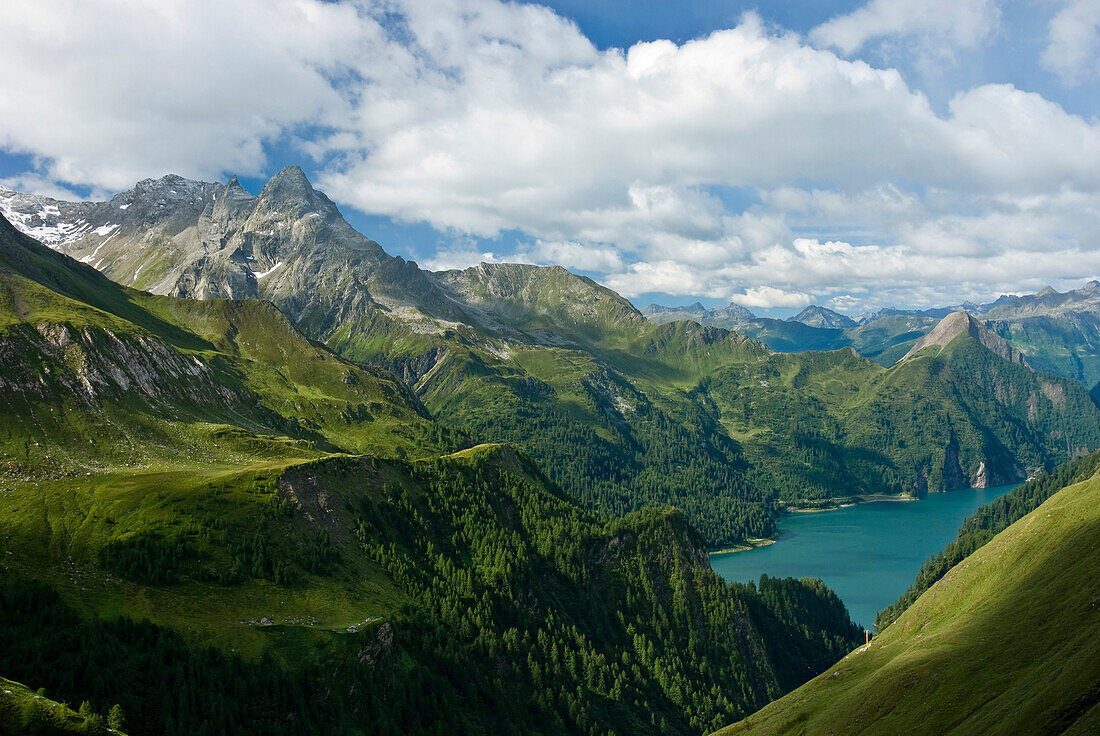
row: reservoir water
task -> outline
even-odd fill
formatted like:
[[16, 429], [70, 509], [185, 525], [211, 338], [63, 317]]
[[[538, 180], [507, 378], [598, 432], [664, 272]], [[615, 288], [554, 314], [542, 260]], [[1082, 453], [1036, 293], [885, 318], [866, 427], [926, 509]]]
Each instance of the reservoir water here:
[[785, 514], [778, 520], [779, 542], [747, 551], [711, 556], [712, 568], [727, 580], [741, 582], [757, 581], [762, 573], [773, 577], [820, 578], [839, 595], [847, 606], [854, 622], [872, 630], [876, 613], [894, 601], [911, 584], [924, 561], [954, 539], [963, 520], [981, 506], [1008, 492], [1014, 485], [983, 489], [966, 489], [928, 495], [917, 502], [872, 502], [829, 511]]

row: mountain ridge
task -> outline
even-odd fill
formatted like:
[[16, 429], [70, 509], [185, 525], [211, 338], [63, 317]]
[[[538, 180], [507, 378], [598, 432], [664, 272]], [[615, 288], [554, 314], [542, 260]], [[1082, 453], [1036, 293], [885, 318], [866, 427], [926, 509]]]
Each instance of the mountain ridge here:
[[1027, 366], [1027, 362], [1020, 352], [1011, 347], [1007, 340], [998, 335], [965, 311], [957, 311], [943, 318], [929, 333], [918, 339], [902, 359], [904, 361], [926, 350], [933, 350], [938, 354], [952, 342], [964, 336], [977, 340], [987, 348], [1007, 361]]
[[787, 319], [791, 321], [800, 322], [812, 327], [835, 329], [842, 329], [855, 327], [858, 323], [849, 317], [827, 308], [816, 305], [810, 305], [797, 314]]
[[[168, 272], [167, 290], [198, 297], [231, 291], [252, 294], [271, 300], [299, 331], [356, 364], [390, 370], [412, 388], [429, 413], [461, 435], [517, 445], [537, 460], [553, 479], [590, 504], [620, 514], [652, 503], [681, 505], [715, 545], [774, 531], [773, 499], [796, 493], [811, 499], [863, 490], [918, 493], [1011, 480], [1099, 443], [1092, 401], [1077, 423], [1058, 422], [1049, 412], [1055, 400], [1080, 404], [1080, 389], [1026, 373], [1011, 374], [979, 351], [973, 356], [1011, 390], [991, 398], [978, 376], [950, 361], [907, 361], [905, 369], [883, 372], [843, 351], [780, 357], [752, 339], [747, 325], [734, 332], [679, 319], [658, 327], [616, 293], [562, 268], [495, 263], [433, 274], [388, 253], [350, 227], [327, 197], [313, 189], [300, 168], [281, 170], [255, 198], [234, 183], [191, 187], [209, 202], [176, 188], [182, 211], [166, 212], [159, 189], [176, 187], [170, 178], [142, 185], [149, 195], [123, 197], [138, 221], [118, 223], [123, 241], [96, 236], [65, 246], [78, 255], [99, 250], [124, 263], [123, 282], [138, 257], [141, 279]], [[156, 248], [139, 246], [166, 241], [197, 264], [182, 280], [157, 262]], [[844, 335], [846, 330], [821, 330], [795, 321], [756, 319], [759, 329], [786, 335]], [[917, 404], [952, 420], [929, 429], [902, 420]], [[890, 317], [904, 338], [889, 349], [903, 357], [913, 317]], [[867, 431], [869, 425], [899, 439], [884, 442]]]

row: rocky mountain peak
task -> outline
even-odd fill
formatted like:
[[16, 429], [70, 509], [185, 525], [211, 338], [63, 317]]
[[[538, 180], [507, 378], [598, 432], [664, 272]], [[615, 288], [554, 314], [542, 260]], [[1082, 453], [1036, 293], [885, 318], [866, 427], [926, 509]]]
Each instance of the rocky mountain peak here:
[[198, 224], [198, 234], [205, 244], [204, 250], [209, 252], [212, 246], [217, 250], [224, 242], [213, 243], [221, 238], [226, 238], [241, 225], [251, 211], [257, 198], [245, 190], [234, 174], [225, 186], [215, 193], [212, 205], [203, 212]]
[[1006, 360], [1023, 365], [1027, 365], [1022, 354], [1010, 346], [1008, 342], [991, 330], [983, 323], [968, 313], [960, 310], [945, 317], [927, 334], [916, 342], [901, 360], [903, 361], [929, 348], [938, 348], [937, 354], [961, 336], [978, 341], [987, 348]]
[[211, 186], [217, 186], [210, 183], [190, 179], [174, 174], [169, 174], [156, 179], [145, 179], [138, 182], [132, 191], [135, 196], [144, 197], [159, 197], [176, 200], [184, 199]]
[[294, 165], [284, 168], [269, 179], [262, 189], [260, 196], [265, 197], [292, 198], [297, 197], [311, 198], [317, 194], [301, 167]]
[[276, 186], [286, 188], [292, 188], [304, 191], [310, 192], [314, 191], [311, 183], [301, 167], [297, 165], [290, 165], [285, 167], [269, 179], [265, 187], [272, 186]]
[[236, 175], [233, 175], [225, 187], [216, 195], [215, 202], [224, 206], [241, 205], [254, 202], [256, 197], [243, 188]]
[[755, 319], [755, 314], [747, 308], [734, 302], [730, 302], [724, 309], [728, 314], [738, 316], [748, 320]]
[[294, 165], [286, 167], [270, 178], [261, 191], [257, 203], [257, 210], [277, 212], [290, 217], [301, 218], [314, 213], [326, 218], [332, 215], [339, 216], [338, 210], [333, 202], [321, 192], [315, 190], [304, 172], [299, 166]]
[[856, 322], [850, 318], [827, 308], [816, 305], [810, 305], [796, 315], [788, 319], [788, 321], [800, 322], [811, 327], [833, 329], [842, 329], [856, 326]]
[[240, 192], [250, 197], [253, 196], [247, 192], [241, 184], [236, 174], [234, 174], [227, 183], [225, 190], [227, 194], [231, 193], [236, 197]]

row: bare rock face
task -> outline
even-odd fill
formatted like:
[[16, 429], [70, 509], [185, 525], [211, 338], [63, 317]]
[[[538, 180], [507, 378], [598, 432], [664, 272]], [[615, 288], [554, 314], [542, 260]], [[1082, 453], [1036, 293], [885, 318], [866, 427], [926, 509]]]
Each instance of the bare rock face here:
[[[98, 405], [105, 399], [137, 394], [153, 404], [177, 398], [197, 405], [226, 406], [247, 399], [221, 383], [209, 365], [196, 356], [183, 354], [160, 340], [149, 336], [120, 335], [109, 329], [84, 327], [78, 328], [64, 324], [43, 322], [33, 327], [26, 325], [10, 330], [0, 341], [0, 359], [9, 367], [0, 377], [0, 391], [10, 391], [37, 397], [48, 397], [59, 391], [76, 396], [89, 405]], [[28, 360], [26, 356], [35, 356], [37, 360]]]
[[413, 331], [439, 331], [477, 323], [456, 299], [416, 264], [388, 255], [378, 244], [354, 230], [327, 196], [313, 188], [301, 168], [291, 165], [272, 177], [255, 197], [246, 191], [235, 176], [226, 184], [193, 181], [174, 175], [145, 181], [105, 202], [65, 202], [0, 188], [0, 211], [16, 228], [55, 249], [96, 268], [116, 282], [158, 294], [203, 299], [269, 299], [297, 323], [307, 322], [310, 336], [324, 340], [337, 323], [372, 322], [382, 318], [412, 326]]
[[0, 189], [0, 210], [18, 229], [58, 250], [98, 269], [114, 281], [157, 294], [203, 299], [269, 299], [311, 337], [327, 342], [342, 325], [345, 331], [372, 330], [441, 335], [450, 330], [480, 342], [486, 337], [538, 343], [550, 338], [539, 336], [592, 324], [628, 327], [645, 320], [628, 301], [590, 280], [562, 269], [510, 264], [486, 264], [466, 270], [432, 274], [401, 258], [390, 256], [375, 242], [353, 229], [330, 199], [312, 186], [301, 168], [290, 165], [271, 178], [257, 196], [245, 191], [235, 176], [226, 184], [193, 181], [172, 175], [142, 182], [106, 202], [66, 202]]
[[976, 340], [993, 352], [1006, 360], [1022, 365], [1028, 365], [1023, 355], [1015, 349], [1003, 338], [993, 332], [971, 315], [964, 311], [958, 311], [947, 316], [929, 333], [917, 341], [902, 359], [903, 361], [930, 348], [938, 348], [934, 354], [938, 354], [958, 337], [965, 336]]

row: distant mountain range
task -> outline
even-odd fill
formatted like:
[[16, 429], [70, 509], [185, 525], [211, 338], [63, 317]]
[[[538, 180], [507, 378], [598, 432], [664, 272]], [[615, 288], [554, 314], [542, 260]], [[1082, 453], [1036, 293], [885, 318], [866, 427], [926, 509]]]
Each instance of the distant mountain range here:
[[[715, 326], [733, 329], [760, 320], [748, 308], [732, 303], [723, 308], [707, 309], [698, 302], [684, 307], [669, 307], [651, 304], [640, 311], [654, 322], [665, 323], [682, 319], [691, 319], [707, 326]], [[799, 323], [812, 327], [830, 329], [842, 329], [856, 326], [857, 322], [846, 316], [821, 306], [811, 305], [786, 321]]]
[[641, 311], [652, 321], [662, 323], [683, 319], [739, 331], [781, 352], [799, 352], [809, 350], [832, 350], [849, 347], [885, 366], [892, 365], [909, 354], [916, 342], [950, 314], [961, 312], [971, 315], [1007, 341], [1036, 369], [1069, 377], [1091, 388], [1100, 383], [1100, 282], [1090, 281], [1079, 289], [1061, 293], [1047, 287], [1034, 295], [1004, 296], [985, 304], [964, 303], [957, 306], [918, 310], [887, 308], [861, 315], [855, 320], [815, 304], [786, 320], [757, 317], [743, 307], [733, 304], [723, 308], [707, 309], [700, 304], [673, 308], [652, 304]]
[[[737, 306], [711, 313], [695, 306], [646, 316], [618, 294], [561, 268], [496, 263], [434, 274], [393, 256], [349, 226], [330, 199], [313, 188], [299, 167], [279, 171], [255, 197], [233, 179], [223, 185], [171, 176], [142, 182], [105, 203], [68, 203], [3, 190], [0, 208], [22, 230], [122, 284], [165, 295], [198, 299], [270, 300], [297, 329], [352, 363], [394, 372], [435, 423], [460, 436], [515, 445], [529, 453], [552, 480], [595, 507], [617, 514], [657, 504], [676, 504], [717, 545], [773, 533], [773, 499], [819, 498], [871, 491], [914, 492], [1003, 483], [1100, 445], [1100, 413], [1079, 384], [1033, 371], [1058, 361], [1009, 340], [1024, 361], [987, 334], [1002, 322], [963, 331], [949, 329], [934, 355], [923, 349], [898, 363], [940, 320], [924, 314], [890, 314], [856, 326], [834, 311], [812, 307], [790, 320], [759, 319]], [[1064, 319], [1078, 301], [1047, 294], [1012, 304], [1030, 320]], [[1021, 325], [1004, 300], [997, 301], [1005, 332]], [[682, 318], [711, 315], [735, 330], [729, 331]], [[831, 350], [827, 353], [772, 353], [765, 344], [784, 351]], [[847, 347], [872, 357], [889, 370], [876, 366]], [[1077, 421], [1062, 419], [1071, 406]], [[670, 313], [678, 319], [658, 325]]]
[[799, 322], [808, 326], [825, 329], [845, 329], [854, 327], [858, 324], [850, 318], [834, 311], [817, 305], [812, 305], [807, 307], [798, 314], [790, 318], [790, 321]]

